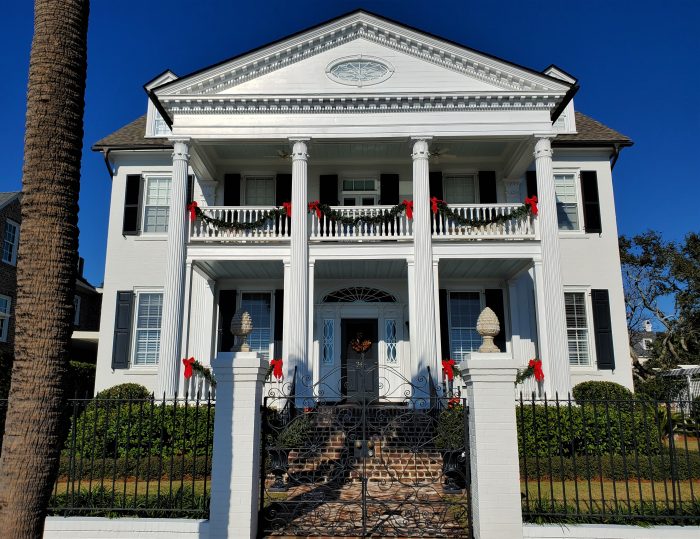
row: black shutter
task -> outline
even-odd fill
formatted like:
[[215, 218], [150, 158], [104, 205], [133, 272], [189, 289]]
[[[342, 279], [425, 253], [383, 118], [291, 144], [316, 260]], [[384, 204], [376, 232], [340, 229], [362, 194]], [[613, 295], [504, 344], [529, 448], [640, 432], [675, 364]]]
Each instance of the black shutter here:
[[609, 293], [607, 289], [594, 289], [591, 291], [592, 297], [592, 301], [594, 332], [598, 369], [603, 370], [615, 370], [615, 364], [611, 321], [609, 299]]
[[320, 175], [319, 192], [319, 202], [323, 204], [334, 205], [339, 205], [338, 196], [338, 175]]
[[506, 351], [506, 332], [504, 310], [503, 291], [500, 289], [485, 289], [485, 305], [493, 310], [498, 319], [500, 327], [500, 332], [494, 339], [494, 343], [502, 353]]
[[380, 204], [385, 205], [397, 205], [399, 202], [399, 174], [380, 174]]
[[219, 317], [218, 332], [219, 334], [217, 351], [230, 352], [234, 345], [234, 337], [230, 331], [231, 321], [236, 311], [237, 290], [219, 290]]
[[583, 202], [585, 233], [602, 233], [602, 228], [597, 177], [596, 171], [581, 171], [581, 179]]
[[241, 178], [240, 174], [225, 174], [224, 179], [224, 206], [240, 206], [241, 204], [240, 190], [241, 184]]
[[187, 188], [186, 198], [186, 202], [188, 205], [193, 201], [194, 185], [194, 176], [192, 175], [188, 175]]
[[277, 358], [281, 357], [281, 347], [283, 339], [284, 301], [284, 291], [281, 289], [276, 289], [274, 295], [274, 307], [275, 311], [274, 322], [274, 332], [275, 356]]
[[479, 198], [481, 204], [486, 204], [497, 203], [496, 175], [495, 171], [479, 171], [478, 175], [479, 187]]
[[129, 368], [130, 341], [133, 301], [134, 296], [132, 291], [117, 291], [117, 297], [114, 330], [113, 350], [112, 357], [112, 369], [124, 369]]
[[438, 171], [433, 172], [429, 172], [429, 189], [431, 197], [436, 197], [442, 200], [444, 197], [443, 185], [442, 176], [442, 172]]
[[527, 191], [526, 196], [528, 197], [537, 196], [538, 192], [537, 187], [537, 180], [536, 171], [526, 171], [526, 189]]
[[440, 325], [440, 335], [442, 354], [442, 359], [449, 358], [451, 354], [449, 331], [448, 302], [447, 289], [439, 289], [439, 303]]
[[142, 180], [140, 175], [127, 175], [126, 182], [126, 188], [124, 205], [123, 230], [123, 235], [137, 235], [140, 231], [140, 216], [141, 190]]
[[285, 202], [291, 202], [292, 190], [292, 174], [277, 174], [276, 179], [275, 205], [280, 206]]

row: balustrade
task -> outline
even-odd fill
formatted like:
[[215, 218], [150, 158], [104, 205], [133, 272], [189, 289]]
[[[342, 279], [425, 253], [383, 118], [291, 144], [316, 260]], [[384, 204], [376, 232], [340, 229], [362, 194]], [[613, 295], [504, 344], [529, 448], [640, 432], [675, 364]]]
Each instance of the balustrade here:
[[288, 240], [291, 235], [290, 218], [282, 215], [273, 216], [265, 220], [261, 226], [248, 229], [242, 228], [236, 229], [225, 225], [232, 223], [254, 223], [260, 221], [274, 207], [262, 206], [228, 207], [201, 207], [204, 215], [221, 223], [198, 219], [191, 224], [190, 241], [265, 241]]
[[[348, 225], [341, 222], [332, 220], [322, 214], [320, 218], [312, 212], [310, 231], [310, 241], [338, 241], [391, 240], [412, 239], [412, 222], [403, 214], [398, 214], [382, 222], [374, 224], [362, 221], [355, 225]], [[393, 206], [336, 206], [331, 209], [341, 213], [343, 217], [355, 218], [362, 217], [373, 217], [387, 214]]]
[[[535, 230], [534, 221], [530, 215], [481, 226], [463, 225], [443, 214], [432, 214], [433, 239], [535, 239]], [[522, 204], [476, 204], [456, 205], [450, 204], [449, 208], [461, 218], [474, 221], [481, 220], [490, 220], [507, 216], [516, 210], [522, 207]]]

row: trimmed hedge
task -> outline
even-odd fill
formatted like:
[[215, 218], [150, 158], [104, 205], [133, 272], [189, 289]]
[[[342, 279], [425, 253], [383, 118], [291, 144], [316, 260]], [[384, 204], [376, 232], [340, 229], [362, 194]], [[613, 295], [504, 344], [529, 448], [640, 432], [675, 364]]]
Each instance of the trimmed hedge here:
[[619, 400], [632, 399], [635, 395], [627, 388], [618, 383], [607, 381], [588, 381], [577, 384], [572, 390], [573, 397], [577, 402], [582, 401], [605, 400]]
[[101, 391], [96, 394], [95, 399], [118, 399], [129, 400], [148, 399], [151, 397], [151, 393], [145, 386], [134, 383], [125, 383], [116, 385]]
[[133, 458], [122, 457], [115, 459], [92, 459], [88, 457], [71, 459], [69, 454], [65, 452], [60, 456], [58, 476], [60, 481], [83, 481], [118, 478], [136, 478], [143, 480], [171, 479], [175, 481], [197, 479], [203, 479], [211, 476], [212, 458], [211, 454], [204, 456], [181, 455], [163, 456], [148, 456], [137, 459]]
[[516, 410], [518, 431], [519, 455], [546, 457], [562, 455], [567, 456], [574, 454], [623, 453], [657, 454], [662, 451], [661, 433], [655, 420], [655, 407], [636, 403], [634, 412], [628, 411], [612, 402], [608, 403], [585, 404], [581, 406], [555, 405], [536, 405], [528, 404], [518, 405]]

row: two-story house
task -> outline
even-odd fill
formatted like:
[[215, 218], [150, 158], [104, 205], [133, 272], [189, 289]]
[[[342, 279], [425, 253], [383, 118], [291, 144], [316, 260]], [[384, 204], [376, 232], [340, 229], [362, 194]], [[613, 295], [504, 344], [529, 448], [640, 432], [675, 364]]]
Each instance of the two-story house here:
[[[293, 374], [327, 384], [346, 397], [359, 387], [386, 388], [378, 367], [385, 366], [411, 380], [429, 373], [439, 380], [442, 358], [465, 359], [482, 343], [475, 322], [487, 305], [499, 318], [501, 333], [495, 338], [502, 354], [525, 364], [534, 357], [543, 359], [545, 392], [565, 394], [578, 382], [591, 379], [610, 380], [632, 387], [611, 170], [629, 139], [574, 109], [577, 80], [557, 66], [535, 71], [363, 11], [357, 11], [182, 77], [167, 70], [145, 85], [148, 99], [145, 115], [96, 143], [93, 149], [102, 153], [113, 176], [96, 389], [124, 382], [142, 383], [160, 395], [186, 391], [181, 358], [194, 357], [205, 365], [220, 351], [234, 346], [229, 324], [236, 311], [248, 311], [254, 323], [249, 346], [266, 358], [282, 358], [287, 383]], [[359, 369], [350, 344], [360, 334], [375, 344]]]

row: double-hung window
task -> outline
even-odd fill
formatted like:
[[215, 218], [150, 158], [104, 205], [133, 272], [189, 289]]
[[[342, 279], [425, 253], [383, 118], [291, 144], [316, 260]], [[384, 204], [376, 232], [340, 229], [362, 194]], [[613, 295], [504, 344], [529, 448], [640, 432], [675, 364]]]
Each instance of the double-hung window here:
[[242, 292], [241, 299], [240, 311], [246, 311], [250, 314], [252, 321], [253, 329], [247, 338], [251, 351], [259, 352], [263, 358], [269, 359], [270, 353], [270, 347], [272, 332], [272, 302], [271, 293], [267, 292]]
[[477, 320], [482, 309], [480, 292], [449, 292], [450, 357], [458, 361], [468, 358], [471, 352], [477, 350], [481, 344], [481, 338], [476, 329]]
[[565, 292], [565, 305], [569, 362], [573, 366], [591, 366], [590, 338], [586, 302], [586, 294], [583, 292]]
[[11, 310], [11, 298], [0, 294], [0, 342], [7, 342], [10, 322]]
[[375, 179], [367, 177], [355, 177], [353, 178], [344, 178], [342, 182], [342, 189], [341, 198], [343, 206], [373, 206], [377, 204], [379, 199], [379, 194], [378, 183]]
[[163, 298], [163, 294], [159, 292], [138, 292], [137, 297], [137, 307], [135, 320], [133, 366], [154, 366], [158, 364], [160, 344]]
[[81, 297], [77, 295], [75, 295], [73, 299], [74, 311], [73, 323], [75, 327], [80, 325], [80, 315], [81, 301]]
[[168, 225], [169, 207], [171, 195], [171, 178], [167, 176], [146, 176], [143, 231], [147, 233], [165, 233], [168, 229]]
[[273, 177], [269, 176], [246, 176], [245, 180], [245, 200], [247, 205], [254, 206], [269, 206], [275, 204], [275, 182]]
[[450, 174], [443, 177], [443, 185], [444, 197], [447, 202], [451, 204], [471, 204], [476, 202], [476, 179], [474, 174]]
[[2, 261], [8, 264], [16, 265], [20, 229], [18, 224], [10, 220], [6, 220], [5, 225], [3, 242]]
[[578, 194], [576, 175], [573, 171], [569, 173], [554, 173], [554, 180], [559, 230], [572, 231], [576, 231], [580, 230]]

